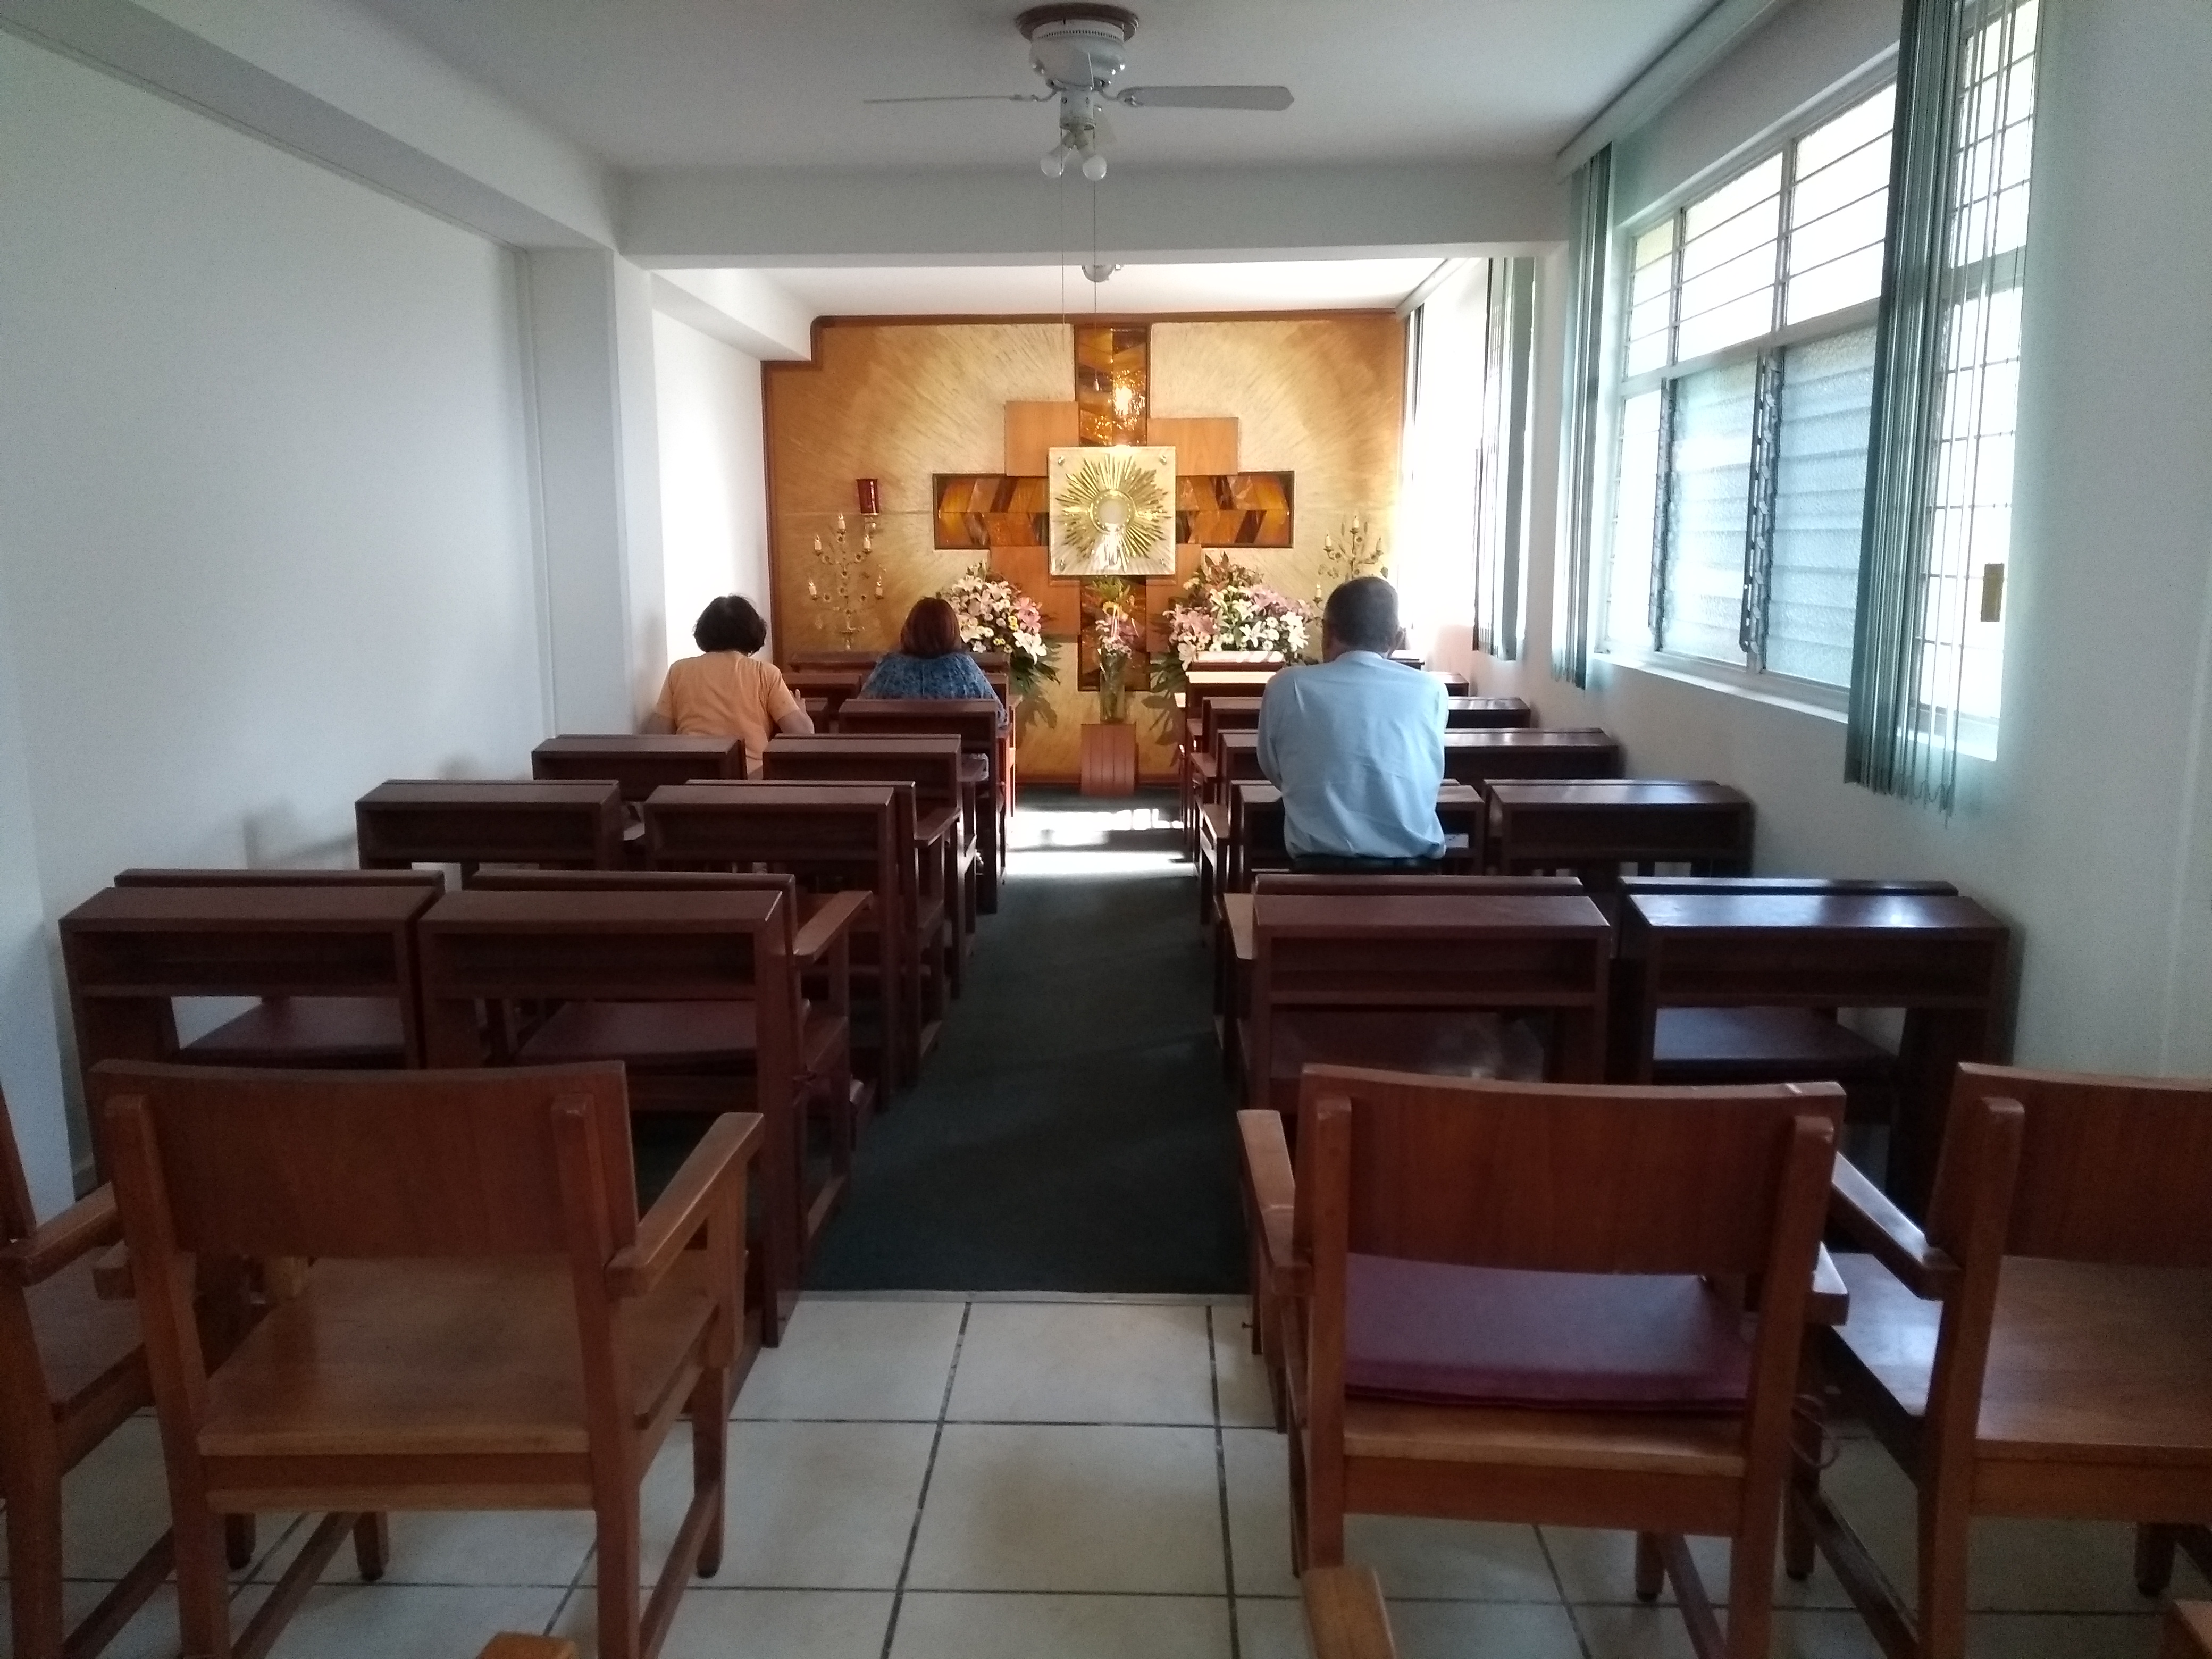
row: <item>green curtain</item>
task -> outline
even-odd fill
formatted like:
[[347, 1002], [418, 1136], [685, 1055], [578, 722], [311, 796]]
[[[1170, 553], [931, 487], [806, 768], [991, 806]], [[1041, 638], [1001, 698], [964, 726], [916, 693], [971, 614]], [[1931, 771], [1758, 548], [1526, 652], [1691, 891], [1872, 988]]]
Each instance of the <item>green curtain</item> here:
[[1579, 686], [1587, 686], [1594, 626], [1595, 521], [1598, 459], [1601, 448], [1598, 404], [1611, 222], [1611, 150], [1608, 145], [1577, 169], [1571, 184], [1570, 273], [1562, 422], [1560, 502], [1562, 508], [1553, 605], [1553, 675]]
[[1936, 568], [1945, 553], [1937, 544], [1947, 364], [1963, 345], [1949, 337], [1962, 296], [1989, 280], [1986, 246], [1993, 213], [1961, 217], [1961, 195], [1976, 187], [1968, 169], [1990, 165], [1961, 154], [1976, 36], [1999, 25], [2008, 47], [2014, 27], [2033, 29], [2033, 15], [2015, 0], [1905, 0], [1883, 283], [1877, 339], [1845, 763], [1848, 781], [1950, 810], [1955, 796], [1959, 736], [1955, 652], [1938, 648], [1944, 592], [1966, 587]]

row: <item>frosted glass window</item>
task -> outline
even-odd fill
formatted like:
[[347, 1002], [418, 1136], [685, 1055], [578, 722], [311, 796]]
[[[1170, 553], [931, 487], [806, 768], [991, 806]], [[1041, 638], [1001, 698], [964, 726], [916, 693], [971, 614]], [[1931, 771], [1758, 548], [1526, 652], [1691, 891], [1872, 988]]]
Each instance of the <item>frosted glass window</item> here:
[[1850, 684], [1875, 361], [1875, 331], [1869, 328], [1787, 349], [1783, 356], [1772, 538], [1767, 592], [1765, 660], [1770, 671], [1838, 686]]
[[1887, 220], [1894, 87], [1890, 87], [1854, 106], [1798, 141], [1790, 198], [1785, 322], [1792, 324], [1879, 298]]
[[1665, 392], [1657, 388], [1628, 398], [1623, 405], [1615, 492], [1611, 562], [1607, 610], [1607, 648], [1646, 649], [1650, 647], [1650, 597], [1657, 513], [1662, 410]]
[[1672, 216], [1636, 239], [1632, 249], [1627, 329], [1627, 373], [1635, 374], [1665, 365], [1671, 355], [1675, 222]]
[[1686, 377], [1674, 384], [1672, 462], [1668, 479], [1668, 519], [1662, 645], [1668, 650], [1741, 665], [1746, 659], [1740, 641], [1752, 469], [1751, 455], [1759, 376], [1756, 361], [1746, 361]]
[[1772, 329], [1784, 157], [1778, 154], [1684, 211], [1675, 359], [1686, 361]]

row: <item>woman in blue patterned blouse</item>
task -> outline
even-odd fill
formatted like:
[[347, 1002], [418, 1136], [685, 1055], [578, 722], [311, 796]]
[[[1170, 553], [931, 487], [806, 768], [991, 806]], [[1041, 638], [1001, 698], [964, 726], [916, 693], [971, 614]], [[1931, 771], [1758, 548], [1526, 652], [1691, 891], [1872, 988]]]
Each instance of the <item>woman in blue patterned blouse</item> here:
[[[981, 667], [963, 647], [954, 608], [942, 598], [930, 597], [916, 602], [905, 620], [896, 652], [881, 658], [856, 696], [864, 698], [995, 699], [997, 695]], [[1002, 704], [997, 715], [1000, 726], [1006, 725], [1006, 712]]]

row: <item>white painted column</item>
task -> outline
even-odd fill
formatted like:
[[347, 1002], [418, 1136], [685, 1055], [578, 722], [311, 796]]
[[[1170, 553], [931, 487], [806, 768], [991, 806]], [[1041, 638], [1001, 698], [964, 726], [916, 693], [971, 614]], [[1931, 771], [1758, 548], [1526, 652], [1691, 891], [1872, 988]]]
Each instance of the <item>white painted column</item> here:
[[546, 631], [555, 725], [562, 732], [632, 731], [656, 696], [666, 663], [651, 299], [648, 274], [604, 250], [532, 250], [525, 258], [536, 461], [539, 483]]

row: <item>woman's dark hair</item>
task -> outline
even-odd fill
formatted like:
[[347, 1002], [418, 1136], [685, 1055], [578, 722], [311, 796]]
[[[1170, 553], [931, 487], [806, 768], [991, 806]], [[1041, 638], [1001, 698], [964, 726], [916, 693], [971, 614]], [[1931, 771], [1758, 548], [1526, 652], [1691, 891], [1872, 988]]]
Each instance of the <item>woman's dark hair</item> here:
[[701, 613], [693, 630], [694, 641], [703, 653], [732, 650], [748, 656], [758, 651], [766, 642], [768, 629], [764, 620], [748, 599], [738, 595], [725, 595], [710, 601]]
[[925, 659], [943, 657], [963, 649], [957, 615], [950, 603], [939, 597], [928, 597], [916, 602], [907, 615], [899, 640], [899, 651], [908, 656]]

